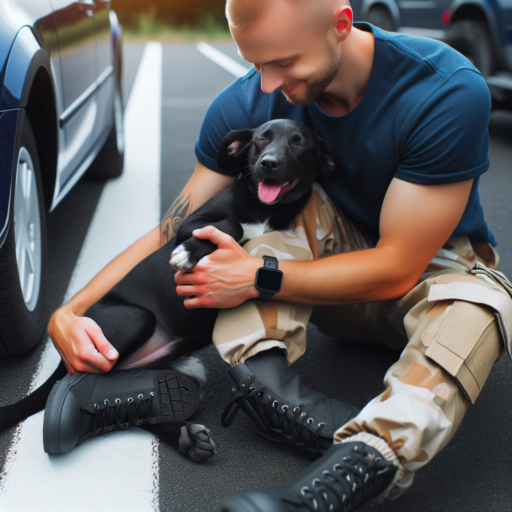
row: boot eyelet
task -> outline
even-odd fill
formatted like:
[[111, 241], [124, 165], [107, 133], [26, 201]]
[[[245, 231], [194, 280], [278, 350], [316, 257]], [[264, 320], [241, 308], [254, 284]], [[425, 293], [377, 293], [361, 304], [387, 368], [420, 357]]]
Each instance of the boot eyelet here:
[[105, 399], [104, 402], [105, 405], [109, 405], [109, 400], [107, 399]]
[[121, 403], [121, 399], [120, 398], [116, 398], [115, 401], [116, 404], [120, 404]]
[[306, 496], [306, 491], [309, 491], [309, 488], [307, 486], [303, 486], [300, 491], [301, 495]]
[[312, 418], [310, 418], [305, 422], [309, 425], [311, 425], [314, 421], [314, 419]]
[[131, 397], [130, 396], [127, 400], [128, 403], [132, 403], [133, 402], [133, 398]]
[[279, 405], [279, 403], [276, 399], [272, 404], [272, 407], [275, 408]]
[[338, 463], [336, 463], [333, 467], [333, 471], [337, 471], [338, 468], [342, 468], [342, 466]]
[[312, 486], [314, 487], [318, 484], [316, 483], [320, 484], [321, 484], [321, 483], [320, 479], [316, 478], [312, 481]]
[[150, 392], [149, 394], [150, 396], [154, 396], [156, 394], [154, 392]]
[[152, 418], [148, 421], [153, 424], [156, 423], [156, 419], [154, 418]]
[[296, 413], [298, 409], [300, 412], [300, 406], [299, 408], [298, 406], [294, 408], [293, 411], [295, 413]]
[[320, 426], [324, 427], [325, 425], [325, 423], [321, 422], [318, 424], [318, 428], [322, 427]]
[[143, 399], [144, 398], [143, 394], [139, 394], [138, 397], [138, 399]]
[[302, 413], [301, 413], [300, 417], [302, 418], [306, 417], [307, 414], [304, 412]]
[[99, 408], [100, 408], [98, 404], [94, 404], [94, 408], [95, 410], [99, 410]]
[[140, 426], [143, 422], [140, 420], [139, 419], [136, 423], [137, 426]]
[[282, 407], [282, 411], [285, 412], [289, 409], [289, 406], [287, 405], [283, 405]]
[[255, 389], [254, 385], [253, 387], [252, 385], [249, 389], [250, 391], [254, 391]]

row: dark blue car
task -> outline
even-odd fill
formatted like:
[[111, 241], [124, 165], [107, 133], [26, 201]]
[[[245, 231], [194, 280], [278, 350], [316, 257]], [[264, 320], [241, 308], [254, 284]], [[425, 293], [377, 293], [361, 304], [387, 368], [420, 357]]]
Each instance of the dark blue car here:
[[463, 54], [480, 70], [486, 79], [490, 89], [495, 107], [512, 107], [512, 0], [351, 0], [355, 19], [369, 22], [386, 30], [400, 32], [442, 40]]
[[69, 191], [85, 171], [97, 179], [119, 176], [123, 169], [124, 140], [123, 133], [123, 109], [121, 96], [122, 30], [108, 0], [1, 0], [0, 5], [0, 355], [18, 355], [28, 352], [42, 336], [47, 325], [46, 296], [47, 253], [46, 242], [46, 216]]

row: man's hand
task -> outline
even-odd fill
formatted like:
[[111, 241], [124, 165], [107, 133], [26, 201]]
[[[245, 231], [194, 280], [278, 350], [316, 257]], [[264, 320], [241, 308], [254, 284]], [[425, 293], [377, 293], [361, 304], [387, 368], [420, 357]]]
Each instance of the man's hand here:
[[60, 354], [69, 373], [84, 372], [98, 374], [106, 373], [113, 367], [119, 356], [118, 352], [107, 340], [98, 324], [89, 318], [77, 316], [68, 308], [62, 307], [54, 313], [49, 323], [48, 332], [53, 342]]
[[235, 307], [249, 299], [259, 297], [259, 292], [253, 287], [257, 269], [262, 266], [262, 261], [247, 254], [243, 248], [230, 236], [211, 226], [193, 231], [194, 238], [206, 239], [217, 245], [217, 250], [201, 259], [191, 271], [186, 273], [178, 272], [175, 276], [177, 295], [193, 297], [184, 301], [185, 308], [213, 308], [222, 309]]

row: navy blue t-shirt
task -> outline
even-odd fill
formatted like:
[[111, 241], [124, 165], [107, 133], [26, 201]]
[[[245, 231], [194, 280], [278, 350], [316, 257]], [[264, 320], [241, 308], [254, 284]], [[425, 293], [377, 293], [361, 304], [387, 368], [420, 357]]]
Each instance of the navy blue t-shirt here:
[[217, 165], [216, 160], [221, 141], [228, 132], [235, 129], [254, 128], [270, 120], [284, 118], [300, 121], [330, 142], [337, 151], [342, 168], [335, 180], [319, 180], [326, 191], [375, 243], [379, 240], [379, 217], [386, 192], [393, 178], [421, 184], [443, 184], [475, 179], [465, 212], [452, 236], [468, 235], [471, 240], [496, 245], [496, 240], [486, 225], [478, 192], [479, 176], [489, 168], [488, 147], [488, 125], [490, 113], [490, 95], [482, 74], [462, 55], [441, 42], [407, 35], [387, 32], [367, 23], [355, 23], [357, 28], [373, 32], [375, 39], [374, 61], [369, 85], [361, 101], [352, 111], [342, 116], [332, 116], [326, 113], [314, 102], [306, 106], [291, 105], [279, 90], [267, 95], [261, 91], [259, 73], [252, 69], [221, 92], [211, 104], [204, 119], [195, 151], [198, 160], [212, 170], [226, 174], [231, 174]]

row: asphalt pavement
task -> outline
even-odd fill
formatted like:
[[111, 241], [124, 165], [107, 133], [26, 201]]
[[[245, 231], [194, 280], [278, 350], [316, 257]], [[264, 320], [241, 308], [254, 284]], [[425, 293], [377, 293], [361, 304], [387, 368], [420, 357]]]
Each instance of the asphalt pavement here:
[[[512, 387], [512, 364], [505, 358], [496, 364], [476, 404], [470, 408], [453, 440], [431, 463], [417, 473], [415, 482], [407, 493], [395, 501], [364, 509], [380, 512], [512, 511], [512, 487], [509, 480], [512, 467], [512, 416], [510, 394]], [[155, 508], [164, 511], [215, 511], [226, 497], [253, 488], [264, 488], [288, 479], [310, 463], [310, 459], [287, 446], [272, 443], [253, 432], [249, 421], [241, 412], [230, 429], [221, 428], [220, 415], [231, 396], [222, 365], [213, 347], [208, 347], [198, 353], [208, 370], [209, 382], [205, 399], [194, 420], [209, 427], [218, 446], [218, 455], [201, 465], [185, 459], [163, 441], [158, 446], [158, 471], [155, 476], [156, 496]], [[162, 216], [188, 180], [195, 165], [194, 145], [206, 110], [216, 95], [235, 79], [232, 75], [197, 51], [195, 44], [163, 46], [162, 121], [160, 207]], [[386, 370], [398, 357], [399, 353], [329, 338], [310, 325], [307, 352], [294, 366], [304, 383], [331, 396], [363, 406], [383, 389], [382, 379]], [[56, 310], [62, 303], [90, 225], [105, 185], [84, 177], [48, 217], [50, 272], [49, 309]], [[481, 178], [480, 193], [487, 220], [499, 243], [497, 248], [502, 258], [500, 270], [512, 277], [512, 113], [493, 112], [490, 124], [490, 147], [491, 169]], [[15, 402], [27, 394], [41, 359], [44, 342], [26, 356], [0, 359], [0, 406]], [[143, 45], [125, 45], [123, 95], [127, 103], [143, 51]], [[0, 478], [0, 490], [10, 463], [5, 456], [20, 430], [15, 428], [0, 434], [0, 458], [3, 468]], [[118, 474], [111, 475], [112, 497], [104, 502], [104, 510], [116, 511], [116, 478], [122, 479], [122, 467]], [[213, 45], [245, 66], [250, 66], [238, 56], [234, 45]], [[51, 509], [51, 503], [34, 503], [33, 511]], [[2, 508], [2, 496], [0, 492], [0, 511], [11, 512]], [[131, 207], [145, 209], [142, 202]], [[108, 436], [121, 436], [125, 433], [113, 433]], [[87, 501], [87, 495], [76, 498]], [[130, 451], [128, 437], [126, 451]]]

